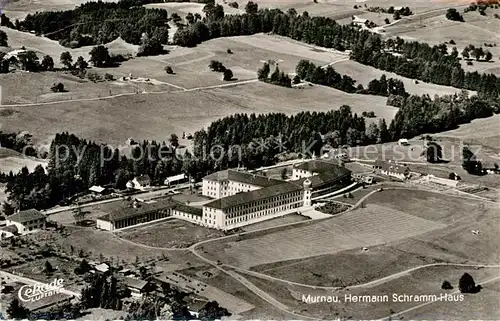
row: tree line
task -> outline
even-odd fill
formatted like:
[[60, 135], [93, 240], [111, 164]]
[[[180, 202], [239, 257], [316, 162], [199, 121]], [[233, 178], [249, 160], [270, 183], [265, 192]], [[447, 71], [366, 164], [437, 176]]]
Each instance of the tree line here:
[[73, 48], [83, 46], [107, 43], [119, 37], [130, 43], [140, 45], [144, 42], [141, 38], [144, 32], [149, 38], [154, 39], [158, 42], [164, 44], [168, 43], [168, 18], [166, 10], [151, 8], [146, 8], [142, 5], [156, 1], [140, 0], [121, 0], [115, 3], [109, 2], [86, 2], [73, 10], [59, 11], [45, 11], [27, 15], [23, 21], [16, 20], [14, 27], [21, 31], [34, 32], [38, 35], [44, 35], [53, 40], [57, 40], [64, 46]]
[[367, 37], [363, 37], [352, 49], [350, 58], [356, 61], [379, 69], [389, 71], [408, 78], [421, 80], [426, 82], [477, 91], [479, 94], [497, 98], [500, 93], [500, 79], [493, 74], [481, 74], [477, 72], [465, 72], [461, 66], [458, 57], [458, 52], [455, 47], [449, 55], [446, 44], [431, 47], [427, 44], [413, 41], [407, 42], [399, 38], [382, 41], [379, 35], [368, 35]]
[[493, 74], [481, 74], [477, 72], [465, 72], [461, 66], [458, 57], [458, 52], [455, 47], [449, 54], [446, 44], [433, 46], [415, 41], [405, 41], [400, 38], [383, 40], [380, 35], [371, 33], [356, 26], [350, 25], [340, 25], [332, 19], [324, 17], [310, 17], [306, 11], [299, 16], [294, 9], [285, 13], [278, 9], [257, 9], [257, 4], [250, 2], [251, 6], [246, 5], [246, 13], [239, 15], [224, 15], [223, 7], [219, 5], [208, 4], [204, 9], [207, 16], [203, 21], [198, 21], [188, 26], [178, 29], [174, 37], [174, 43], [183, 46], [193, 46], [213, 38], [230, 36], [249, 35], [257, 33], [272, 33], [319, 46], [341, 50], [352, 49], [351, 58], [355, 61], [410, 78], [432, 83], [473, 90], [489, 96], [497, 97], [500, 92], [500, 79]]
[[407, 97], [408, 93], [406, 92], [404, 84], [401, 80], [391, 78], [387, 79], [386, 75], [382, 75], [380, 79], [374, 79], [370, 81], [366, 90], [361, 84], [355, 85], [356, 81], [347, 75], [342, 75], [339, 73], [330, 65], [325, 68], [318, 66], [307, 60], [300, 60], [296, 67], [296, 73], [298, 78], [313, 83], [331, 87], [349, 93], [354, 93], [387, 96], [391, 95], [396, 96]]

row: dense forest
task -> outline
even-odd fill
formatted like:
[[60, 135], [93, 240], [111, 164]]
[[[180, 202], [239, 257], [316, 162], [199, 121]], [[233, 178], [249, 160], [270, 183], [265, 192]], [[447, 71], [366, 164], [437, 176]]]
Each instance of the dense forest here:
[[132, 44], [141, 44], [141, 37], [144, 32], [151, 38], [157, 39], [160, 43], [164, 44], [168, 42], [168, 23], [167, 11], [160, 9], [149, 9], [141, 6], [144, 4], [155, 1], [139, 0], [122, 0], [116, 3], [110, 2], [87, 2], [73, 10], [61, 11], [45, 11], [27, 15], [23, 21], [16, 21], [15, 28], [22, 31], [33, 31], [38, 35], [44, 35], [51, 39], [59, 41], [63, 46], [74, 47], [107, 43], [119, 37]]

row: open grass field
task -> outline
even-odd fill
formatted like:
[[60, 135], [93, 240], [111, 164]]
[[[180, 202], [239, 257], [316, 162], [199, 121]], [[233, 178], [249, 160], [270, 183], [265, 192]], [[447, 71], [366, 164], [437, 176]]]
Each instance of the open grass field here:
[[193, 244], [208, 239], [224, 236], [224, 233], [219, 231], [203, 227], [178, 219], [172, 219], [161, 222], [142, 226], [120, 232], [118, 236], [136, 243], [157, 247], [172, 247], [177, 248], [188, 247]]
[[[89, 99], [129, 93], [132, 94], [138, 89], [141, 91], [145, 90], [150, 92], [175, 90], [176, 89], [165, 84], [151, 84], [127, 81], [106, 81], [95, 83], [86, 79], [81, 79], [68, 73], [58, 72], [31, 73], [21, 72], [16, 72], [14, 73], [4, 74], [0, 75], [0, 80], [2, 83], [2, 99], [1, 103], [5, 105], [28, 104], [45, 103], [57, 101], [66, 101], [82, 99]], [[65, 92], [59, 93], [55, 93], [50, 89], [56, 83], [63, 83]], [[117, 78], [113, 70], [91, 70], [104, 77], [105, 72], [113, 75]]]
[[364, 208], [326, 220], [299, 227], [293, 227], [282, 231], [272, 232], [256, 237], [246, 237], [241, 240], [230, 239], [222, 242], [215, 242], [203, 245], [204, 250], [210, 257], [219, 259], [224, 263], [244, 268], [286, 260], [297, 259], [335, 253], [345, 250], [387, 243], [424, 233], [437, 229], [443, 229], [445, 225], [401, 212], [381, 205], [369, 204]]
[[167, 263], [158, 263], [158, 267], [163, 264], [170, 265], [172, 269], [183, 269], [189, 266], [194, 266], [202, 262], [187, 251], [173, 251], [154, 249], [149, 248], [123, 240], [115, 236], [111, 233], [89, 228], [67, 227], [68, 235], [64, 236], [51, 232], [36, 233], [31, 236], [41, 244], [49, 243], [60, 246], [69, 253], [70, 246], [73, 246], [75, 253], [81, 250], [90, 255], [89, 260], [99, 260], [100, 254], [109, 259], [113, 258], [115, 262], [134, 263], [138, 257], [141, 262], [156, 259], [164, 254], [168, 259]]
[[196, 91], [159, 94], [140, 94], [103, 100], [72, 102], [24, 107], [9, 107], [9, 114], [0, 118], [4, 130], [16, 131], [28, 129], [38, 141], [48, 143], [56, 132], [68, 131], [89, 139], [116, 145], [121, 144], [129, 137], [139, 140], [146, 139], [166, 140], [172, 133], [193, 132], [208, 125], [216, 119], [236, 113], [247, 113], [280, 112], [291, 114], [305, 110], [314, 111], [325, 111], [338, 108], [344, 104], [350, 105], [355, 113], [373, 110], [378, 117], [385, 117], [388, 123], [397, 112], [397, 108], [385, 106], [385, 101], [383, 97], [349, 94], [327, 87], [315, 86], [304, 89], [291, 89], [257, 82], [229, 88], [222, 88]]
[[281, 225], [292, 223], [305, 221], [309, 219], [309, 218], [302, 215], [296, 214], [290, 214], [261, 222], [260, 222], [243, 227], [242, 230], [246, 232], [259, 230], [262, 229], [269, 228]]
[[30, 157], [23, 156], [22, 154], [10, 149], [0, 148], [0, 172], [6, 173], [8, 174], [11, 170], [14, 174], [18, 172], [24, 167], [28, 167], [29, 171], [33, 171], [38, 165], [42, 165], [43, 167], [47, 167], [47, 162], [44, 160], [37, 159]]

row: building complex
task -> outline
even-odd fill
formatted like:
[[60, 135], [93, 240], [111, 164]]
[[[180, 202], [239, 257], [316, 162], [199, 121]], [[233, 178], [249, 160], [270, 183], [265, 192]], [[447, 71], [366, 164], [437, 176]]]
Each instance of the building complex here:
[[213, 199], [197, 208], [172, 200], [143, 203], [136, 203], [124, 209], [103, 216], [97, 219], [97, 227], [106, 230], [116, 230], [172, 216], [211, 228], [223, 230], [229, 230], [266, 220], [298, 212], [301, 207], [310, 207], [315, 198], [341, 190], [352, 182], [351, 173], [348, 169], [326, 160], [313, 160], [294, 167], [291, 181], [283, 181], [251, 173], [230, 169], [217, 172], [203, 178], [202, 189], [202, 195]]

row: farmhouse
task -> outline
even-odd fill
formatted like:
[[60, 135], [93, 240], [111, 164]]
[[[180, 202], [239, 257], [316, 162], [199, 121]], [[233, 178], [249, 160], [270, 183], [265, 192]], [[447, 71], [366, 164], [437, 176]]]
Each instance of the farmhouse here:
[[410, 174], [409, 167], [403, 164], [397, 163], [399, 162], [389, 160], [389, 161], [376, 160], [374, 164], [373, 168], [380, 171], [381, 174], [397, 178], [403, 180], [409, 178]]
[[31, 231], [45, 228], [46, 224], [46, 217], [42, 213], [35, 209], [31, 209], [27, 210], [23, 210], [9, 216], [6, 220], [7, 226], [15, 225], [19, 233], [23, 235]]

